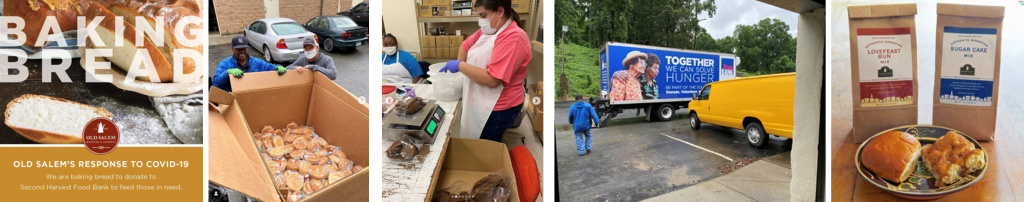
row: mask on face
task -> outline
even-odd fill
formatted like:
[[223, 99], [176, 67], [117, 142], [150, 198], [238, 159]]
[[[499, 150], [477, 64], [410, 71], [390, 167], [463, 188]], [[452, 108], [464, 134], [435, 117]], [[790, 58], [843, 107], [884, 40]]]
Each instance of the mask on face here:
[[305, 57], [308, 59], [313, 59], [315, 57], [317, 53], [317, 49], [314, 49], [310, 51], [305, 51]]
[[[492, 28], [490, 25], [490, 20], [489, 18], [487, 19], [479, 19], [479, 26], [482, 28], [479, 30], [483, 31], [483, 34], [488, 35], [493, 35], [497, 33], [498, 29], [496, 28]], [[497, 14], [493, 13], [490, 15], [499, 16], [501, 15], [495, 15]]]
[[397, 52], [397, 47], [393, 46], [389, 47], [383, 47], [382, 50], [388, 55], [395, 55]]

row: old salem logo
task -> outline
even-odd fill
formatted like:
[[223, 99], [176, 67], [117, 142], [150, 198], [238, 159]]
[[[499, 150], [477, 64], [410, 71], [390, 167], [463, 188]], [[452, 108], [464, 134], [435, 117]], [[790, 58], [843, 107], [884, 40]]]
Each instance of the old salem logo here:
[[109, 119], [101, 117], [91, 120], [86, 126], [83, 132], [83, 140], [87, 149], [95, 154], [102, 155], [109, 153], [118, 146], [119, 138], [119, 131], [115, 123], [114, 123]]
[[969, 64], [965, 64], [964, 66], [960, 68], [960, 75], [973, 76], [975, 75], [975, 68]]
[[879, 78], [886, 77], [893, 77], [893, 73], [892, 69], [887, 66], [882, 66], [878, 71], [878, 76]]

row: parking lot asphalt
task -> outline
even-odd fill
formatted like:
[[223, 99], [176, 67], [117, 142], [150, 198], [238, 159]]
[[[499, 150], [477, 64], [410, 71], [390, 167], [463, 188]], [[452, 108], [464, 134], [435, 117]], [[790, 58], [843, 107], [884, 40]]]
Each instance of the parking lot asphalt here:
[[743, 131], [707, 124], [703, 124], [700, 131], [690, 130], [685, 114], [680, 109], [675, 120], [667, 122], [647, 122], [641, 117], [635, 117], [635, 111], [627, 111], [611, 121], [610, 125], [593, 129], [592, 153], [578, 157], [572, 127], [567, 122], [568, 108], [573, 102], [557, 102], [556, 107], [556, 168], [559, 199], [569, 201], [639, 201], [712, 180], [723, 175], [718, 168], [738, 161], [751, 158], [770, 157], [789, 151], [791, 146], [787, 139], [772, 136], [767, 145], [759, 149], [752, 148], [746, 141]]
[[[369, 54], [368, 45], [363, 45], [354, 49], [346, 50], [336, 50], [330, 53], [326, 52], [321, 48], [320, 51], [330, 56], [334, 61], [337, 71], [337, 78], [333, 81], [356, 96], [366, 99], [368, 95], [369, 75], [369, 68], [368, 64], [369, 58]], [[226, 58], [232, 55], [232, 51], [229, 44], [214, 45], [209, 47], [209, 75], [214, 75], [219, 63]], [[248, 52], [251, 56], [265, 60], [263, 55], [254, 48], [250, 47]], [[285, 66], [289, 65], [291, 61], [286, 64], [282, 62], [276, 62], [280, 65]]]

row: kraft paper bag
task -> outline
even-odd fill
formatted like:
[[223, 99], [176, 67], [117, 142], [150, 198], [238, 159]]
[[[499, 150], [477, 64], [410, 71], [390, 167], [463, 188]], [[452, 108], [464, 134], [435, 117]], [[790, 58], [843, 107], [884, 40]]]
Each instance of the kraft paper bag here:
[[918, 110], [917, 62], [915, 16], [917, 12], [916, 4], [894, 4], [884, 5], [852, 6], [848, 8], [850, 33], [853, 116], [852, 120], [854, 141], [860, 143], [881, 131], [900, 126], [917, 124]]
[[947, 127], [960, 131], [977, 140], [993, 140], [995, 135], [1000, 73], [1001, 36], [1004, 6], [986, 6], [938, 3], [937, 9], [936, 58], [934, 95], [933, 124]]

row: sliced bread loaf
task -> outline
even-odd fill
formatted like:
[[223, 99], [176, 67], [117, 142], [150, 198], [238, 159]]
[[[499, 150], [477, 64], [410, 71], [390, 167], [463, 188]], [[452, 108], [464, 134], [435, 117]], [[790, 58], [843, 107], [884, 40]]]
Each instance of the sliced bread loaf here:
[[5, 124], [27, 138], [40, 143], [55, 144], [83, 144], [82, 133], [87, 123], [92, 119], [101, 117], [112, 118], [112, 114], [108, 110], [63, 99], [40, 95], [26, 94], [9, 102], [5, 114]]

